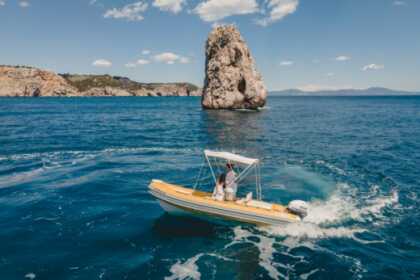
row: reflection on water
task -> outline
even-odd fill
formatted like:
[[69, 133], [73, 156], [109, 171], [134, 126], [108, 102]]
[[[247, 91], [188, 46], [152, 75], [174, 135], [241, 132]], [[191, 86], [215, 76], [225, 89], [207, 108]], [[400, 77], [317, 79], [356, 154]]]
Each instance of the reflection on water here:
[[206, 237], [208, 238], [215, 237], [216, 225], [203, 220], [192, 218], [194, 217], [175, 216], [165, 213], [154, 222], [153, 230], [156, 234], [162, 237], [167, 237], [171, 238], [176, 237]]
[[203, 129], [208, 136], [208, 147], [214, 149], [242, 153], [247, 156], [252, 157], [257, 157], [261, 156], [264, 150], [261, 146], [261, 140], [263, 139], [264, 129], [263, 116], [266, 112], [239, 111], [221, 110], [223, 111], [207, 110], [202, 112], [202, 121]]

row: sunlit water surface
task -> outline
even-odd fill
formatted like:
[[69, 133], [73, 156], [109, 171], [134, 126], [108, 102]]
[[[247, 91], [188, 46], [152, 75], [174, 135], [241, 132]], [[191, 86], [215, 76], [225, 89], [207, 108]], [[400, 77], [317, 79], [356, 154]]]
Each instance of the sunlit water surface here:
[[[420, 180], [420, 98], [410, 97], [388, 98], [296, 98], [270, 97], [267, 109], [260, 112], [201, 111], [198, 98], [117, 98], [84, 98], [0, 99], [0, 279], [291, 279], [420, 279], [420, 212], [419, 208]], [[310, 213], [303, 223], [269, 228], [236, 225], [225, 226], [165, 215], [157, 202], [147, 192], [148, 183], [154, 178], [191, 186], [202, 162], [202, 151], [206, 148], [231, 151], [262, 159], [263, 193], [265, 200], [286, 203], [292, 199], [310, 200]], [[249, 191], [249, 186], [243, 186], [242, 193]]]

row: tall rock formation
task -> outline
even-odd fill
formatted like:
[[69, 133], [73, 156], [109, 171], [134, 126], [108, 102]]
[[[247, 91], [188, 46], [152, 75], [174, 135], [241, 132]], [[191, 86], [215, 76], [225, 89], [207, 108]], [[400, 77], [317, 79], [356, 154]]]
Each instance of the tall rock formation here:
[[236, 27], [232, 25], [215, 27], [209, 35], [206, 45], [206, 56], [205, 79], [202, 98], [202, 107], [208, 109], [257, 109], [264, 106], [266, 102], [267, 92], [260, 75], [256, 70], [254, 61], [246, 44]]

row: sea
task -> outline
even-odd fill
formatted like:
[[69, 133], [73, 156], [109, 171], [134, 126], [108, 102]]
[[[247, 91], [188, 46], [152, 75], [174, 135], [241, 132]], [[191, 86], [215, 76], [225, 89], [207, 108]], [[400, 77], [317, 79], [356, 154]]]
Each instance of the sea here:
[[[205, 111], [200, 108], [200, 97], [96, 97], [92, 98], [0, 98], [0, 279], [222, 279], [420, 279], [420, 97], [269, 97], [266, 108], [258, 112], [238, 111]], [[212, 184], [209, 175], [198, 176], [203, 165], [203, 149], [232, 152], [260, 159], [263, 200], [283, 204], [295, 199], [306, 200], [309, 205], [309, 213], [302, 222], [272, 227], [259, 227], [243, 224], [222, 224], [168, 215], [148, 192], [148, 185], [153, 178], [186, 186], [206, 189]], [[253, 190], [251, 179], [239, 185], [239, 197]]]

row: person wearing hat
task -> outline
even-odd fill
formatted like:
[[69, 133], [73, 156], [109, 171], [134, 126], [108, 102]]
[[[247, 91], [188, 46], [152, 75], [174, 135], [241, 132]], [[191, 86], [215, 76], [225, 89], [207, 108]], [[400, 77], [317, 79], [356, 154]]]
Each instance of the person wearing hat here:
[[226, 165], [227, 171], [225, 181], [225, 199], [230, 201], [234, 201], [236, 198], [237, 187], [236, 178], [236, 174], [234, 171], [234, 165], [231, 163], [227, 163]]

